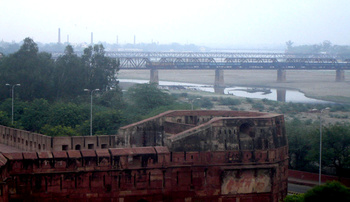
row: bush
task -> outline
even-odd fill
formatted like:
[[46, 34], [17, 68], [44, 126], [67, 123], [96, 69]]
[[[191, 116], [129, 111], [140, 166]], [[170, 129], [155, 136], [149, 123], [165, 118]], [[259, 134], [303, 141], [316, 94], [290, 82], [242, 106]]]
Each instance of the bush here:
[[339, 182], [335, 181], [331, 182], [327, 182], [326, 184], [319, 186], [317, 186], [310, 190], [304, 194], [304, 201], [307, 202], [312, 202], [316, 201], [320, 202], [324, 201], [349, 202], [350, 200], [350, 190]]
[[252, 105], [253, 108], [258, 110], [261, 111], [265, 109], [264, 105], [262, 103], [258, 102], [257, 102], [253, 104]]
[[240, 105], [241, 103], [242, 102], [238, 99], [228, 98], [220, 98], [219, 101], [220, 104], [223, 105]]
[[205, 98], [203, 98], [197, 101], [199, 102], [201, 108], [211, 109], [213, 107], [213, 103], [209, 100], [211, 99]]

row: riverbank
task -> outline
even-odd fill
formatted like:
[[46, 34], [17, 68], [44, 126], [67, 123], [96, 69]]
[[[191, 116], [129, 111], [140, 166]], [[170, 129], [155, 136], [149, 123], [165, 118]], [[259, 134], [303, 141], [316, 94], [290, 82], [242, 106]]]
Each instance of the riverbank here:
[[[318, 71], [304, 70], [287, 70], [287, 81], [279, 84], [276, 80], [277, 76], [276, 70], [224, 70], [224, 80], [226, 86], [238, 86], [261, 87], [296, 89], [304, 93], [307, 97], [343, 103], [350, 103], [350, 73], [345, 70], [345, 82], [335, 82], [335, 71], [331, 70]], [[183, 82], [213, 85], [215, 76], [215, 71], [211, 70], [159, 70], [159, 79], [161, 80], [179, 82]], [[121, 79], [143, 79], [148, 80], [150, 76], [149, 70], [120, 70], [118, 76]]]

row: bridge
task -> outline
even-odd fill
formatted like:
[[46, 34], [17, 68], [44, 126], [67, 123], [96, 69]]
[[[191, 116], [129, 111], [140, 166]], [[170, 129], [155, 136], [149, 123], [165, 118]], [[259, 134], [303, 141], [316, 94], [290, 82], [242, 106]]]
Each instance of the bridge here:
[[[149, 52], [133, 51], [131, 52], [105, 52], [105, 56], [119, 59], [120, 63], [120, 69], [150, 69], [150, 82], [155, 83], [159, 83], [158, 70], [180, 69], [178, 70], [195, 69], [201, 70], [206, 69], [211, 69], [215, 70], [215, 81], [214, 86], [220, 87], [224, 87], [224, 70], [277, 70], [277, 82], [286, 82], [286, 70], [336, 70], [336, 76], [335, 81], [340, 82], [345, 81], [345, 75], [344, 71], [350, 69], [350, 59], [340, 55], [318, 54], [301, 54], [281, 53], [251, 52]], [[54, 59], [63, 53], [53, 53]]]

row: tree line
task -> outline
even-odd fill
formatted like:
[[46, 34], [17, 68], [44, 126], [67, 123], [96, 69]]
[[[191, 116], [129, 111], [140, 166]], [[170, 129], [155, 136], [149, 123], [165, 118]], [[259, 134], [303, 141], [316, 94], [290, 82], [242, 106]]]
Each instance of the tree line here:
[[75, 54], [72, 46], [68, 45], [65, 49], [64, 55], [61, 56], [55, 61], [48, 52], [40, 52], [36, 43], [31, 38], [25, 38], [23, 44], [18, 51], [12, 54], [2, 57], [0, 61], [0, 67], [1, 71], [0, 78], [0, 101], [8, 97], [9, 93], [8, 89], [4, 88], [6, 84], [19, 84], [22, 86], [15, 90], [19, 92], [17, 95], [20, 100], [29, 101], [42, 98], [49, 100], [70, 99], [75, 97], [84, 93], [83, 89], [100, 89], [103, 91], [108, 88], [115, 87], [117, 83], [116, 76], [119, 69], [119, 65], [117, 60], [111, 58], [105, 57], [104, 47], [101, 45], [90, 46], [85, 49], [83, 54], [80, 58]]
[[[93, 134], [106, 135], [116, 134], [119, 127], [142, 119], [160, 108], [164, 111], [168, 109], [181, 108], [189, 107], [176, 102], [174, 97], [158, 89], [155, 85], [146, 84], [133, 86], [124, 94], [119, 87], [117, 76], [119, 65], [118, 60], [105, 56], [103, 44], [86, 47], [82, 56], [77, 56], [69, 44], [65, 49], [65, 54], [54, 60], [48, 52], [40, 52], [36, 43], [31, 38], [26, 38], [18, 51], [0, 58], [0, 124], [53, 136], [63, 136], [88, 135], [90, 119], [90, 94], [83, 89], [100, 89], [93, 94], [93, 109], [94, 113], [93, 120]], [[21, 86], [14, 86], [14, 98], [15, 102], [14, 113], [14, 124], [11, 120], [12, 88], [16, 83]]]
[[287, 53], [306, 54], [325, 54], [338, 55], [346, 59], [350, 59], [350, 46], [346, 45], [336, 45], [332, 44], [329, 40], [326, 40], [321, 43], [317, 44], [305, 45], [301, 45], [295, 46], [293, 42], [290, 40], [286, 42], [286, 51]]

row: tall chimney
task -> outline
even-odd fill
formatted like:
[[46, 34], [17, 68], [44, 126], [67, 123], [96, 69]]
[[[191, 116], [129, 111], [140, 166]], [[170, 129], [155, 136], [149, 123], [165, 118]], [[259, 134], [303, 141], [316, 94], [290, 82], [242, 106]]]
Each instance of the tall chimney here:
[[134, 46], [136, 43], [136, 36], [134, 34]]
[[91, 32], [91, 44], [93, 44], [93, 32]]
[[67, 43], [69, 43], [69, 35], [67, 35]]
[[58, 28], [58, 43], [61, 43], [60, 34], [60, 28]]

